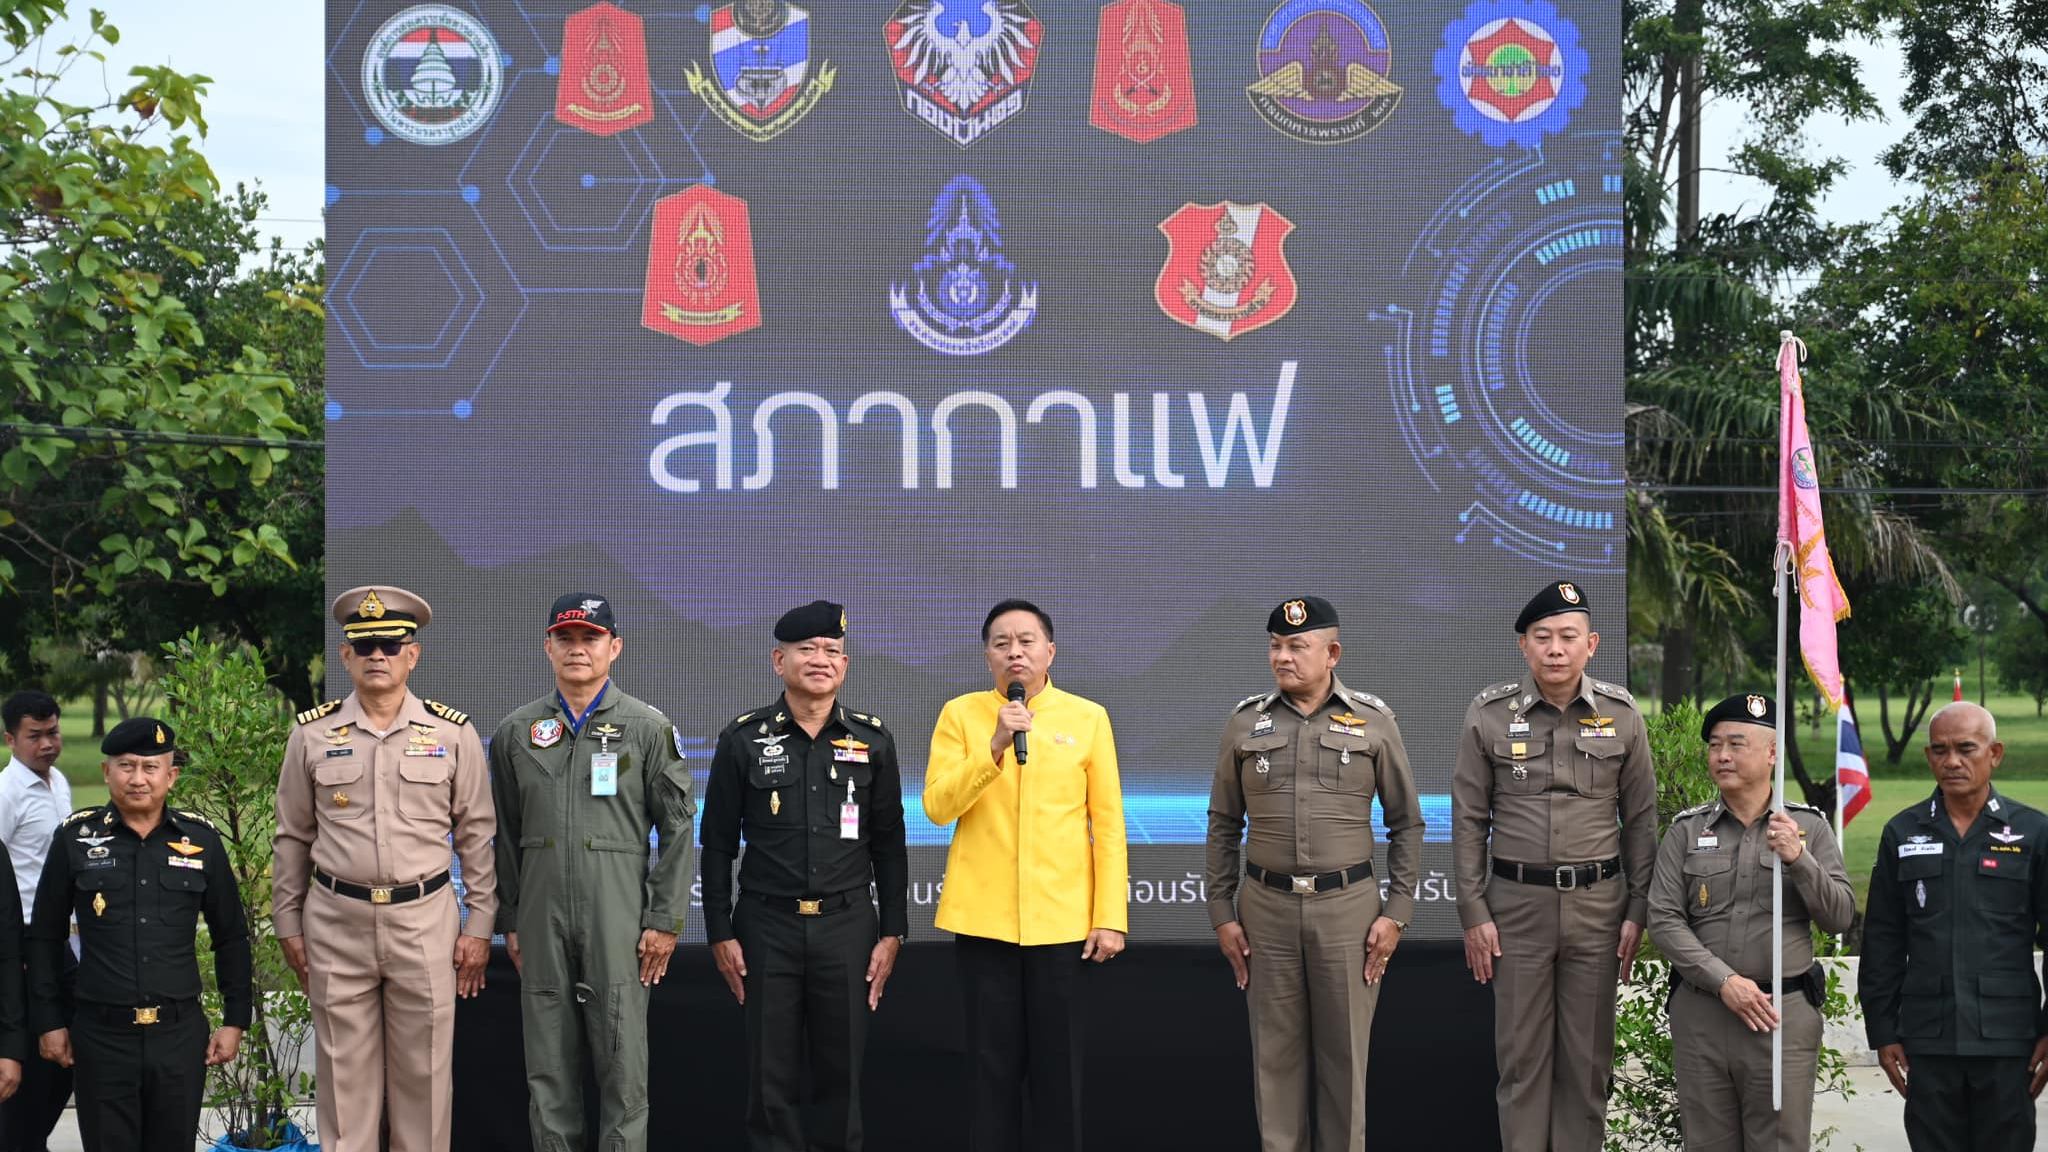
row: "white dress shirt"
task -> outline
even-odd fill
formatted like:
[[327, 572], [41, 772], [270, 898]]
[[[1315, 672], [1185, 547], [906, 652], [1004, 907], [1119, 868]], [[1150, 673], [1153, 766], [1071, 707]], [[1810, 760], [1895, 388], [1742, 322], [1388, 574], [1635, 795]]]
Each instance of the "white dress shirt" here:
[[73, 810], [70, 785], [61, 770], [53, 766], [46, 779], [12, 756], [0, 777], [0, 842], [6, 845], [20, 893], [25, 921], [32, 912], [36, 890], [53, 836], [63, 819]]

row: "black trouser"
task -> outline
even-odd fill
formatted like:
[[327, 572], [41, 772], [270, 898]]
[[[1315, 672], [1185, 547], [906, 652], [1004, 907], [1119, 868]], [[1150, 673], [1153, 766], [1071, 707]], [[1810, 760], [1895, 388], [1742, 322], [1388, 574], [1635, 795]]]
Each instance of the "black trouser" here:
[[[771, 904], [750, 899], [740, 900], [732, 924], [746, 964], [745, 1007], [749, 1068], [747, 1119], [748, 1147], [755, 1152], [859, 1152], [864, 1142], [859, 1093], [868, 1020], [866, 969], [878, 936], [877, 913], [864, 894], [838, 911], [816, 916], [798, 915], [794, 900]], [[803, 1086], [807, 1058], [816, 1124], [806, 1137]]]
[[959, 982], [964, 998], [968, 1053], [972, 1068], [969, 1152], [1016, 1152], [1023, 1147], [1023, 1100], [1029, 1096], [1037, 1152], [1081, 1152], [1081, 1053], [1083, 1010], [1077, 980], [1087, 963], [1081, 959], [1082, 941], [1030, 947], [961, 934], [955, 939]]
[[158, 1024], [132, 1024], [132, 1009], [108, 1009], [89, 1003], [78, 1003], [69, 1031], [73, 1052], [79, 1127], [85, 1152], [191, 1152], [195, 1145], [206, 1079], [205, 1055], [209, 1031], [206, 1017], [197, 1000], [162, 1004]]
[[[38, 1054], [39, 1036], [31, 1035], [28, 1040], [21, 1083], [15, 1095], [0, 1104], [0, 1152], [46, 1152], [48, 1138], [61, 1118], [72, 1091], [73, 1077], [72, 1070], [44, 1060]], [[63, 991], [68, 1001], [75, 981], [77, 962], [67, 947], [64, 951]]]
[[1912, 1152], [2030, 1152], [2035, 1147], [2036, 1115], [2026, 1056], [1973, 1057], [1909, 1054], [1904, 1124]]

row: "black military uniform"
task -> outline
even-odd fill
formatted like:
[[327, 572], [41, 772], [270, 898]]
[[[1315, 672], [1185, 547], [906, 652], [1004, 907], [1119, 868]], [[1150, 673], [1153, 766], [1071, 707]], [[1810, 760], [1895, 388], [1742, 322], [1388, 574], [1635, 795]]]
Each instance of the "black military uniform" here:
[[[879, 719], [838, 704], [814, 738], [796, 723], [784, 698], [773, 705], [737, 716], [719, 736], [710, 771], [700, 837], [704, 912], [709, 942], [738, 939], [746, 962], [745, 1011], [749, 1048], [748, 1139], [754, 1152], [858, 1151], [863, 1138], [858, 1095], [868, 1013], [866, 970], [878, 937], [907, 935], [907, 861], [899, 766], [893, 738]], [[845, 635], [841, 606], [821, 601], [784, 615], [774, 633], [782, 643]], [[803, 1089], [807, 1056], [819, 1125], [806, 1140]], [[735, 913], [731, 875], [744, 836], [747, 849], [739, 867], [740, 909]], [[871, 881], [879, 900], [879, 922], [870, 894]]]
[[[215, 827], [197, 814], [166, 807], [148, 837], [138, 837], [112, 803], [74, 812], [57, 830], [40, 880], [28, 933], [29, 1020], [36, 1035], [69, 1028], [81, 1135], [87, 1152], [190, 1152], [195, 1143], [204, 1091], [209, 1033], [195, 951], [195, 932], [202, 914], [209, 931], [227, 1027], [247, 1028], [252, 1013], [252, 959], [236, 880]], [[105, 756], [171, 752], [174, 736], [162, 722], [139, 716], [116, 726], [101, 744]], [[74, 1002], [67, 1001], [60, 980], [73, 916], [79, 924], [81, 957]]]
[[0, 892], [0, 1059], [12, 1059], [27, 1067], [29, 1061], [36, 1058], [35, 1041], [28, 1027], [26, 1001], [26, 980], [23, 959], [24, 940], [22, 924], [24, 919], [12, 864], [5, 849], [0, 847], [0, 884], [9, 890]]
[[2048, 866], [2040, 859], [2048, 833], [2048, 815], [2000, 795], [1994, 787], [1967, 836], [1958, 839], [1940, 793], [1892, 818], [1882, 833], [1870, 885], [1858, 984], [1871, 1048], [1897, 1043], [1909, 1059], [1906, 1128], [1915, 1152], [2020, 1152], [2034, 1147], [2036, 1116], [2026, 1064], [2038, 1039], [2048, 1035], [2048, 1017], [2034, 965], [2034, 947], [2048, 944]]

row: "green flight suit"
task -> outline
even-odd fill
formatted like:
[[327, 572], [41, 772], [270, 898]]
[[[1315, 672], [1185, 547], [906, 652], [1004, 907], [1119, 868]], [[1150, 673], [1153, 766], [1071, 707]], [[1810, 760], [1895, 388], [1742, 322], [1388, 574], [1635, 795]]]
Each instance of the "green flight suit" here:
[[[638, 945], [644, 928], [681, 933], [690, 897], [694, 805], [679, 736], [662, 713], [609, 684], [586, 716], [575, 724], [555, 693], [506, 716], [490, 743], [492, 786], [498, 814], [499, 931], [518, 933], [522, 957], [521, 998], [532, 1139], [535, 1152], [583, 1152], [582, 1059], [594, 1055], [603, 1152], [643, 1152], [648, 1132], [647, 989], [639, 981]], [[593, 755], [616, 753], [616, 795], [593, 796]], [[650, 869], [649, 828], [659, 833], [658, 856]]]

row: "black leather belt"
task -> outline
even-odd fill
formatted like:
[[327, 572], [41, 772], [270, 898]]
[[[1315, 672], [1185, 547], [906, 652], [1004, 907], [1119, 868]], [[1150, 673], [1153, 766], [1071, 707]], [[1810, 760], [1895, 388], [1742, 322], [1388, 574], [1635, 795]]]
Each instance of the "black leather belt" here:
[[819, 916], [839, 911], [852, 905], [857, 899], [866, 902], [870, 889], [860, 888], [815, 898], [778, 896], [742, 890], [741, 895], [762, 904], [802, 916]]
[[1310, 895], [1343, 887], [1371, 877], [1373, 870], [1371, 861], [1367, 860], [1348, 869], [1314, 875], [1288, 875], [1270, 871], [1248, 861], [1245, 871], [1250, 878], [1276, 890], [1295, 894]]
[[77, 1006], [81, 1013], [92, 1013], [101, 1023], [112, 1026], [144, 1026], [176, 1021], [183, 1016], [200, 1010], [198, 1000], [167, 1000], [155, 1005], [139, 1006], [121, 1006], [79, 1002]]
[[1565, 890], [1588, 887], [1602, 880], [1611, 878], [1621, 872], [1620, 857], [1597, 862], [1571, 865], [1525, 864], [1495, 858], [1492, 863], [1492, 871], [1496, 875], [1519, 882]]
[[379, 905], [402, 904], [430, 895], [448, 884], [451, 878], [450, 872], [445, 870], [437, 875], [417, 882], [394, 886], [365, 886], [338, 879], [326, 874], [316, 866], [313, 871], [313, 878], [318, 883], [339, 895]]
[[[1805, 972], [1785, 977], [1774, 997], [1780, 1003], [1784, 1003], [1783, 997], [1787, 994], [1804, 994], [1809, 986], [1808, 976]], [[1708, 989], [1694, 984], [1688, 980], [1679, 979], [1679, 982], [1689, 990], [1701, 995], [1719, 999], [1720, 993], [1718, 989]], [[1767, 993], [1771, 992], [1771, 984], [1768, 978], [1751, 979], [1759, 988]]]

